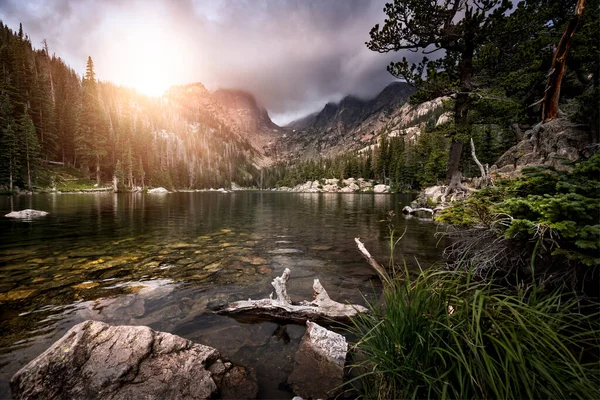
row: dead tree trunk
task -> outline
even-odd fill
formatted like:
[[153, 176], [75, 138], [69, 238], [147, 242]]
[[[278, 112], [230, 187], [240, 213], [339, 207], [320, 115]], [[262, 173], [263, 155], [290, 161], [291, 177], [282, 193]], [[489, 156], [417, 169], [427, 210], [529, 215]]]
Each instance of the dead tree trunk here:
[[485, 166], [481, 164], [476, 155], [475, 145], [474, 144], [472, 137], [470, 140], [471, 151], [471, 155], [473, 160], [479, 168], [481, 176], [481, 180], [480, 187], [484, 187], [488, 185], [489, 183], [489, 174], [488, 165], [486, 164]]
[[570, 46], [572, 38], [583, 13], [585, 0], [578, 0], [575, 11], [564, 32], [555, 51], [551, 69], [548, 75], [548, 79], [545, 90], [544, 96], [542, 100], [542, 121], [548, 121], [558, 118], [558, 104], [560, 96], [560, 92], [561, 84], [565, 69], [566, 59]]

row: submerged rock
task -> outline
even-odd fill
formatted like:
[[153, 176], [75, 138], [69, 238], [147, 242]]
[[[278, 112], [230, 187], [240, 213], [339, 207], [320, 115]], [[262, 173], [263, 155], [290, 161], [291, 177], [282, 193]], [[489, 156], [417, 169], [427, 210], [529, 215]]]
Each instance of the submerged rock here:
[[343, 383], [344, 367], [348, 346], [345, 338], [341, 335], [326, 329], [313, 322], [306, 321], [307, 330], [295, 355], [295, 367], [287, 380], [295, 394], [304, 398], [332, 398], [340, 391], [339, 387]]
[[48, 215], [49, 214], [48, 212], [30, 209], [26, 209], [24, 210], [11, 212], [5, 215], [5, 217], [12, 218], [23, 219], [27, 219], [36, 218]]
[[13, 376], [10, 383], [12, 394], [15, 399], [52, 399], [56, 398], [117, 399], [142, 398], [147, 399], [204, 399], [219, 395], [234, 398], [255, 398], [258, 389], [254, 372], [223, 360], [216, 349], [189, 341], [178, 336], [162, 332], [157, 332], [145, 326], [112, 326], [96, 321], [87, 321], [73, 327], [46, 351], [28, 364]]

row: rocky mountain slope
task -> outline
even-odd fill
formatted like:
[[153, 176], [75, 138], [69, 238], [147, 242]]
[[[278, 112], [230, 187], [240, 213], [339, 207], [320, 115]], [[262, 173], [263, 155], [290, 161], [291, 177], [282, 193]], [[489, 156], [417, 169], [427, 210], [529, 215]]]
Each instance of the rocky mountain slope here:
[[443, 99], [437, 99], [418, 105], [413, 105], [406, 102], [415, 89], [405, 83], [397, 82], [388, 86], [373, 99], [363, 100], [353, 96], [347, 96], [337, 104], [329, 103], [319, 112], [294, 121], [286, 126], [290, 131], [280, 142], [278, 148], [281, 153], [286, 155], [289, 160], [318, 158], [324, 156], [331, 156], [348, 151], [357, 150], [374, 145], [381, 134], [386, 133], [391, 136], [404, 135], [409, 140], [414, 139], [425, 124], [437, 124], [444, 113], [443, 106]]
[[428, 124], [436, 124], [444, 120], [443, 99], [437, 99], [417, 105], [407, 103], [408, 98], [415, 90], [409, 85], [398, 82], [388, 86], [374, 98], [365, 100], [352, 96], [347, 96], [338, 103], [327, 103], [321, 111], [294, 121], [284, 127], [280, 127], [271, 120], [267, 111], [250, 92], [231, 89], [220, 89], [210, 93], [200, 82], [171, 89], [166, 96], [172, 101], [175, 101], [190, 112], [196, 112], [200, 110], [223, 127], [232, 132], [242, 141], [246, 142], [254, 163], [258, 167], [267, 167], [279, 161], [290, 161], [332, 156], [345, 152], [358, 150], [375, 145], [381, 134], [385, 133], [390, 136], [404, 135], [407, 140], [414, 140], [418, 135], [422, 127]]
[[219, 89], [211, 93], [200, 82], [188, 85], [171, 88], [165, 96], [171, 101], [175, 102], [189, 114], [200, 112], [213, 119], [221, 126], [234, 133], [239, 139], [248, 143], [248, 148], [253, 155], [252, 159], [256, 166], [263, 167], [272, 164], [271, 147], [287, 132], [271, 121], [267, 111], [250, 93], [241, 90]]
[[242, 90], [226, 89], [219, 89], [211, 94], [216, 100], [226, 111], [230, 121], [238, 127], [244, 138], [246, 138], [257, 151], [260, 156], [257, 160], [258, 166], [265, 166], [273, 163], [273, 149], [276, 142], [287, 132], [271, 120], [267, 111], [254, 97], [251, 93]]

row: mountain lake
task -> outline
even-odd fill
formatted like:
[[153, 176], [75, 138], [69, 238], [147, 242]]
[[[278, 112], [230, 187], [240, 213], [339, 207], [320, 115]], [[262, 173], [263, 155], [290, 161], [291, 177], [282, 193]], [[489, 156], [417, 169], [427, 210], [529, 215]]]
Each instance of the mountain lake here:
[[[388, 194], [288, 193], [252, 191], [239, 191], [230, 193], [211, 192], [151, 194], [42, 194], [31, 196], [0, 196], [0, 389], [0, 398], [10, 398], [9, 379], [18, 370], [44, 351], [74, 325], [88, 319], [123, 325], [144, 325], [214, 347], [234, 362], [254, 368], [258, 377], [260, 398], [293, 398], [285, 380], [292, 370], [294, 354], [305, 331], [304, 326], [249, 319], [239, 320], [211, 312], [216, 308], [236, 300], [266, 298], [273, 290], [270, 282], [286, 268], [291, 270], [288, 291], [293, 301], [313, 299], [312, 281], [318, 278], [333, 300], [364, 305], [366, 301], [379, 298], [382, 284], [356, 248], [354, 237], [360, 237], [374, 257], [384, 264], [389, 263], [389, 211], [396, 213], [392, 218], [397, 235], [406, 232], [395, 251], [395, 261], [404, 259], [410, 268], [426, 267], [441, 259], [446, 242], [433, 236], [439, 228], [431, 221], [401, 215], [402, 207], [411, 201], [413, 196]], [[29, 221], [4, 218], [8, 212], [26, 208], [48, 211], [50, 215]]]

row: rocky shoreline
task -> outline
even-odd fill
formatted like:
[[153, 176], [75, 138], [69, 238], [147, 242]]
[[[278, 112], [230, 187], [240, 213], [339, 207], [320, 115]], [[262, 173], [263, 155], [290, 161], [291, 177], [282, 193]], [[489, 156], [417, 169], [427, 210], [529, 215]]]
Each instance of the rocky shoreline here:
[[[140, 187], [125, 191], [117, 191], [125, 193], [140, 193], [161, 194], [183, 192], [183, 193], [212, 192], [229, 193], [239, 191], [258, 191], [308, 193], [374, 193], [378, 194], [391, 193], [391, 189], [389, 185], [379, 184], [373, 181], [362, 178], [350, 178], [341, 180], [333, 178], [310, 181], [291, 187], [284, 186], [280, 187], [263, 189], [248, 187], [240, 187], [233, 183], [231, 189], [220, 188], [216, 189], [212, 188], [208, 189], [179, 189], [171, 190], [161, 187], [144, 189]], [[67, 191], [54, 188], [40, 190], [32, 192], [28, 191], [19, 191], [13, 194], [23, 195], [42, 194], [83, 194], [114, 193], [113, 187], [101, 187], [97, 188], [71, 190]]]
[[291, 187], [281, 187], [270, 190], [276, 191], [310, 193], [391, 193], [390, 185], [376, 184], [372, 181], [361, 178], [356, 179], [354, 178], [343, 179], [343, 180], [332, 178], [334, 179], [326, 179], [310, 181]]

